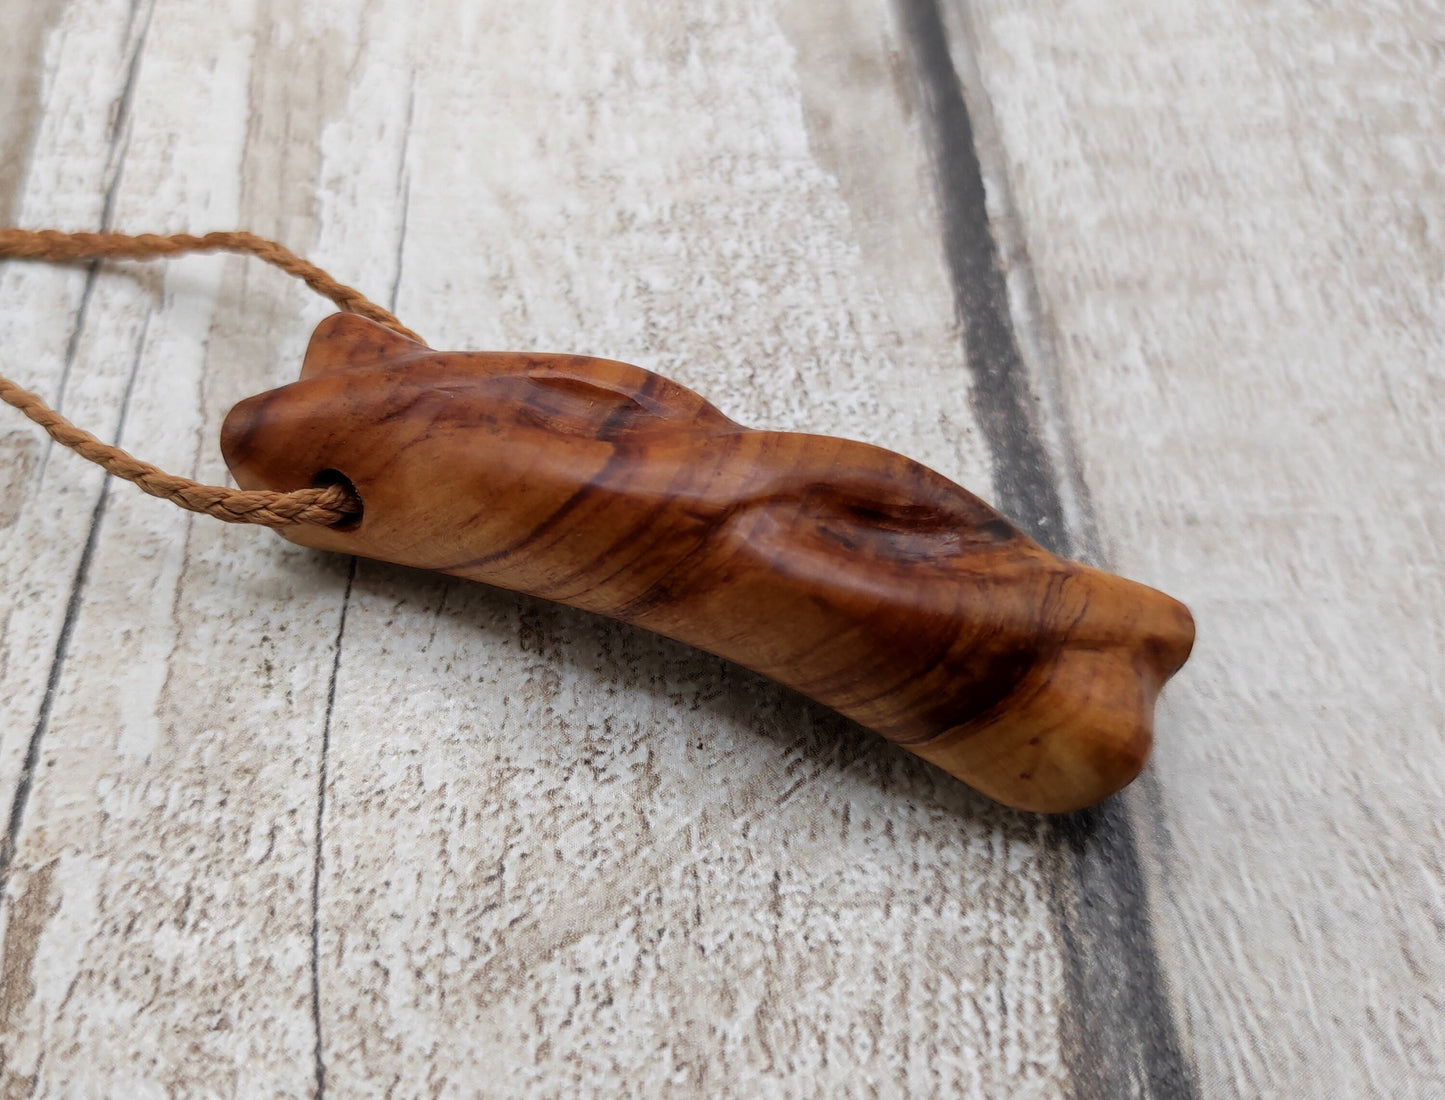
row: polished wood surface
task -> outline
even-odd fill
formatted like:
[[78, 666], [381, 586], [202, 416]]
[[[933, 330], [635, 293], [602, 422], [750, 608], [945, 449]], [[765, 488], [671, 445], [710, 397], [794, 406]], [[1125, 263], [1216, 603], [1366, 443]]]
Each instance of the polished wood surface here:
[[287, 490], [344, 475], [365, 504], [362, 518], [337, 530], [298, 526], [283, 532], [297, 543], [472, 578], [623, 620], [733, 660], [843, 713], [1009, 805], [1054, 813], [1092, 804], [1131, 781], [1148, 755], [1156, 693], [1189, 655], [1194, 625], [1184, 605], [1152, 589], [1054, 557], [970, 493], [916, 462], [871, 445], [822, 436], [745, 429], [686, 388], [634, 365], [579, 356], [514, 353], [438, 353], [356, 316], [337, 314], [320, 324], [298, 382], [239, 403], [223, 426], [222, 449], [239, 485]]

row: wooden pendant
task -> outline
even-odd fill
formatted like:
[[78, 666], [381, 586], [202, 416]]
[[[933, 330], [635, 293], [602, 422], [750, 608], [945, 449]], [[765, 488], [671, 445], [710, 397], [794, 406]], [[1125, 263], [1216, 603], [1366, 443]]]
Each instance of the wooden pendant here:
[[822, 436], [747, 429], [677, 383], [625, 363], [570, 355], [436, 352], [355, 315], [339, 314], [321, 322], [308, 348], [300, 381], [240, 402], [224, 421], [222, 451], [239, 486], [287, 491], [346, 478], [364, 503], [361, 518], [338, 528], [292, 526], [281, 532], [299, 544], [467, 577], [611, 616], [722, 656], [789, 686], [893, 740], [1005, 804], [1050, 813], [1080, 808], [1112, 794], [1138, 774], [1150, 747], [1156, 693], [1190, 654], [1194, 624], [1184, 605], [1150, 588], [1053, 556], [964, 489], [917, 463], [876, 446]]

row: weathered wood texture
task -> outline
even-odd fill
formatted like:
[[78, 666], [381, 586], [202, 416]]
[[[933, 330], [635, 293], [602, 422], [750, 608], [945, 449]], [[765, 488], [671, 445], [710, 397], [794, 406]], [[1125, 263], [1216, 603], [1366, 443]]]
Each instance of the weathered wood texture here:
[[[1139, 1001], [1075, 1002], [1080, 955], [1138, 974], [1112, 914], [1143, 896], [1089, 898], [1087, 837], [1069, 855], [1036, 820], [999, 810], [902, 752], [743, 671], [623, 626], [460, 581], [324, 556], [177, 512], [101, 478], [19, 421], [0, 424], [0, 802], [13, 805], [3, 857], [0, 1054], [8, 1094], [371, 1093], [1166, 1095], [1133, 1045], [1101, 1077], [1082, 1064], [1150, 1013]], [[1030, 392], [1003, 410], [1037, 419], [1072, 542], [1194, 606], [1202, 643], [1162, 707], [1156, 766], [1126, 800], [1141, 833], [1162, 964], [1187, 1050], [1203, 1096], [1435, 1095], [1445, 1086], [1442, 687], [1442, 350], [1441, 13], [1430, 4], [951, 0], [954, 60], [967, 85]], [[955, 321], [946, 177], [908, 38], [932, 4], [742, 0], [717, 5], [293, 3], [288, 0], [5, 0], [0, 16], [12, 57], [0, 79], [0, 210], [23, 224], [173, 230], [241, 226], [281, 238], [389, 304], [437, 346], [578, 350], [652, 366], [753, 425], [854, 437], [905, 452], [989, 498], [1029, 505], [1030, 479], [994, 473], [1000, 428]], [[0, 345], [7, 370], [85, 425], [176, 471], [220, 480], [219, 419], [235, 400], [289, 380], [323, 306], [254, 264], [209, 258], [120, 274], [0, 267]]]
[[[923, 1092], [1054, 1096], [1067, 1082], [1057, 1026], [1063, 967], [1049, 899], [1056, 861], [1038, 821], [994, 808], [930, 767], [754, 676], [631, 629], [468, 584], [299, 551], [266, 534], [198, 522], [117, 487], [8, 424], [3, 546], [3, 781], [14, 802], [0, 1026], [9, 1088], [64, 1093], [386, 1091], [703, 1094]], [[398, 2], [316, 5], [74, 2], [49, 31], [29, 157], [10, 204], [23, 224], [180, 230], [240, 225], [282, 238], [386, 301], [440, 346], [571, 348], [646, 363], [710, 394], [730, 414], [770, 428], [821, 430], [899, 448], [990, 496], [989, 459], [976, 423], [908, 87], [883, 4], [467, 5], [444, 11]], [[6, 266], [0, 284], [6, 368], [84, 423], [178, 472], [222, 478], [215, 428], [230, 403], [290, 378], [322, 305], [244, 262], [203, 259], [121, 276]]]
[[1146, 822], [1157, 932], [1185, 1036], [1205, 1095], [1438, 1096], [1445, 1092], [1445, 830], [1445, 689], [1441, 624], [1445, 619], [1445, 510], [1438, 486], [1445, 459], [1445, 15], [1439, 4], [1193, 3], [966, 0], [975, 59], [997, 126], [1002, 163], [1054, 339], [1063, 393], [1110, 565], [1158, 583], [1190, 602], [1201, 627], [1196, 657], [1165, 698], [1156, 768], [1158, 805], [1131, 798]]

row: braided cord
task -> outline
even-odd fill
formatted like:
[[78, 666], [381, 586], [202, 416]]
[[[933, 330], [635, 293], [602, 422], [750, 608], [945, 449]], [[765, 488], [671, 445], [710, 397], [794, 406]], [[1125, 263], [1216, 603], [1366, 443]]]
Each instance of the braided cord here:
[[[335, 525], [359, 513], [360, 504], [346, 487], [338, 485], [290, 492], [252, 491], [208, 485], [167, 473], [75, 426], [37, 395], [0, 374], [0, 398], [44, 429], [55, 441], [151, 495], [228, 522], [278, 527], [294, 524]], [[146, 260], [188, 253], [223, 251], [254, 256], [295, 277], [342, 309], [365, 317], [412, 339], [420, 339], [391, 313], [279, 244], [246, 232], [217, 232], [199, 236], [180, 234], [170, 236], [40, 231], [0, 228], [0, 258], [68, 263], [105, 259]]]

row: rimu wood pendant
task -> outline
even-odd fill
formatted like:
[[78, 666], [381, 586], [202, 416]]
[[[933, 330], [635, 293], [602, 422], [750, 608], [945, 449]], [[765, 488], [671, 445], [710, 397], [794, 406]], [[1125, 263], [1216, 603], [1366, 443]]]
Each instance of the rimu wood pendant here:
[[1051, 813], [1084, 807], [1117, 791], [1140, 771], [1151, 744], [1155, 696], [1190, 653], [1194, 624], [1186, 607], [1158, 591], [1052, 555], [969, 492], [915, 461], [872, 445], [816, 435], [747, 429], [684, 387], [639, 367], [579, 355], [437, 352], [353, 314], [324, 320], [311, 340], [299, 381], [240, 402], [224, 422], [221, 449], [242, 488], [288, 491], [344, 477], [364, 505], [360, 518], [335, 528], [295, 525], [280, 532], [299, 544], [472, 578], [626, 621], [727, 658], [797, 690], [893, 740], [1006, 805]]

